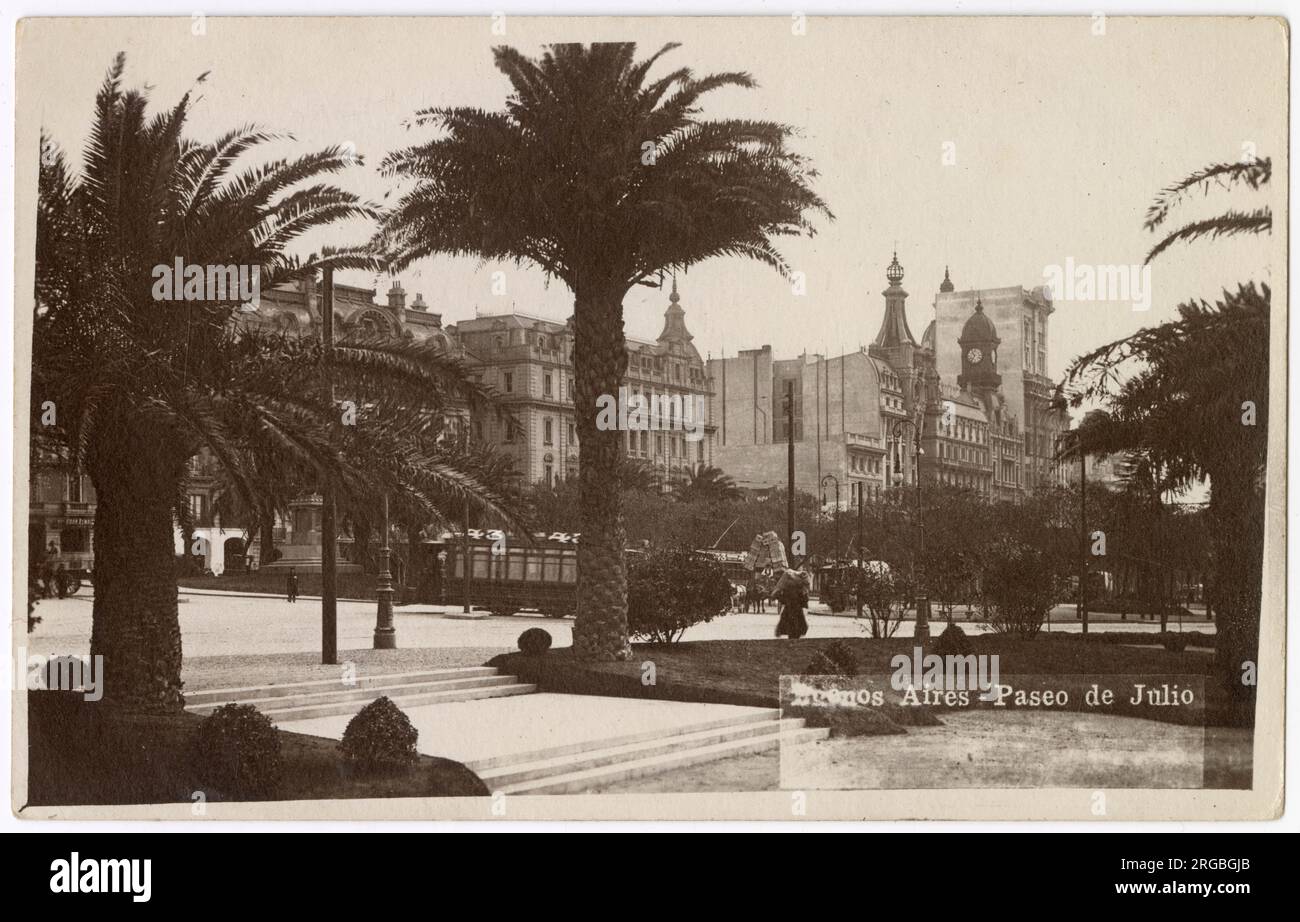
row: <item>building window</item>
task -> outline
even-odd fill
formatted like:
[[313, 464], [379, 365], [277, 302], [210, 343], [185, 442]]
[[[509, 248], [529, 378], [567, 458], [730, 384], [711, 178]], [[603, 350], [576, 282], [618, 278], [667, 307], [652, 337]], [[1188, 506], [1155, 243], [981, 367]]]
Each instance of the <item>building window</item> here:
[[574, 399], [574, 387], [573, 380], [569, 379], [567, 385], [567, 389], [568, 399], [571, 403]]
[[510, 372], [505, 372], [503, 377], [504, 385], [504, 390], [507, 392], [513, 392], [513, 374]]
[[503, 441], [506, 443], [512, 443], [515, 438], [515, 423], [512, 421], [506, 421]]
[[574, 423], [570, 422], [567, 425], [567, 441], [571, 443], [575, 442], [575, 427]]
[[704, 445], [703, 439], [697, 442], [697, 461], [703, 462], [705, 458]]
[[547, 487], [552, 487], [554, 483], [554, 476], [553, 465], [547, 462], [544, 466], [544, 480]]
[[656, 435], [655, 450], [657, 456], [663, 456], [664, 451], [663, 444], [663, 435]]
[[550, 418], [544, 420], [543, 427], [543, 444], [549, 446], [553, 445], [553, 422]]
[[79, 503], [83, 501], [82, 486], [82, 479], [80, 473], [72, 473], [67, 476], [67, 502]]
[[553, 377], [551, 373], [548, 372], [544, 374], [543, 381], [543, 393], [546, 398], [551, 398], [553, 395]]
[[204, 512], [205, 498], [203, 494], [196, 493], [188, 494], [188, 503], [191, 516], [196, 522], [202, 520]]

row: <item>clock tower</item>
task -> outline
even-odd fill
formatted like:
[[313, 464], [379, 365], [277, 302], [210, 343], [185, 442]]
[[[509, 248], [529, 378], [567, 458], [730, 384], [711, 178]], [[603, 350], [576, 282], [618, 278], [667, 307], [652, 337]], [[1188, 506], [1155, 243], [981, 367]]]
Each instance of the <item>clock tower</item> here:
[[994, 324], [985, 313], [982, 300], [977, 296], [974, 312], [965, 323], [958, 340], [961, 351], [961, 372], [956, 379], [959, 387], [973, 389], [997, 389], [1001, 384], [1001, 377], [998, 373], [998, 348], [1001, 343]]

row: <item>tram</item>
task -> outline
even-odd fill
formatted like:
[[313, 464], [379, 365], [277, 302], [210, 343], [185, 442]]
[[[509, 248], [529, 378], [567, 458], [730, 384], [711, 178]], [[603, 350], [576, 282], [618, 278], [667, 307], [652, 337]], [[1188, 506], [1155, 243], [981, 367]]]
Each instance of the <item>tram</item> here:
[[[502, 616], [530, 610], [555, 619], [572, 615], [577, 611], [577, 533], [535, 533], [531, 543], [496, 530], [470, 529], [467, 534], [447, 533], [421, 542], [413, 575], [418, 581], [413, 594], [417, 601], [451, 606], [465, 602], [468, 588], [468, 603]], [[465, 567], [468, 549], [469, 579], [466, 588]]]

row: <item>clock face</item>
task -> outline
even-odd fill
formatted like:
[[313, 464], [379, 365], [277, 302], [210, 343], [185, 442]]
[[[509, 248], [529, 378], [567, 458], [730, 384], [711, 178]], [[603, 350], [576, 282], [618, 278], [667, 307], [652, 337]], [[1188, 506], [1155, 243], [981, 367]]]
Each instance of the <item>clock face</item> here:
[[979, 348], [971, 348], [967, 353], [967, 358], [970, 364], [977, 364], [981, 361], [983, 354]]

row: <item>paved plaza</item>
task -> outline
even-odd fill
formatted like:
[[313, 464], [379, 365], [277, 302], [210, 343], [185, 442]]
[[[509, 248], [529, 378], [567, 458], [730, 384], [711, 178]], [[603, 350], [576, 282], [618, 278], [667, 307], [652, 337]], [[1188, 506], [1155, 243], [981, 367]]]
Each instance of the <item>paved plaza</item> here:
[[[320, 650], [320, 600], [304, 597], [292, 604], [279, 597], [231, 596], [183, 590], [179, 612], [186, 658], [264, 654], [307, 653]], [[541, 626], [552, 634], [554, 648], [572, 644], [572, 620], [524, 614], [463, 619], [457, 607], [413, 606], [396, 608], [394, 619], [400, 648], [469, 648], [507, 652], [515, 649], [518, 636], [525, 628]], [[26, 639], [30, 654], [88, 654], [92, 608], [89, 588], [71, 598], [42, 600], [35, 611], [42, 621]], [[684, 641], [763, 639], [773, 637], [778, 615], [773, 611], [763, 614], [732, 613], [686, 630]], [[340, 601], [338, 605], [339, 650], [357, 650], [371, 648], [376, 602]], [[865, 637], [866, 623], [851, 617], [818, 613], [816, 602], [808, 616], [809, 637]], [[1116, 615], [1093, 616], [1094, 630], [1148, 632], [1158, 630], [1158, 622], [1120, 621]], [[1072, 606], [1060, 606], [1052, 612], [1051, 631], [1079, 631]], [[1182, 629], [1213, 633], [1213, 623], [1197, 618], [1184, 620]], [[914, 624], [904, 621], [895, 637], [911, 637]], [[959, 614], [957, 621], [969, 632], [983, 632], [985, 626], [966, 623]], [[942, 620], [932, 622], [936, 631], [942, 629]], [[1176, 621], [1170, 621], [1171, 631], [1180, 629]]]

